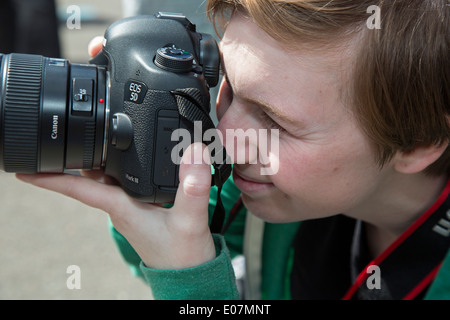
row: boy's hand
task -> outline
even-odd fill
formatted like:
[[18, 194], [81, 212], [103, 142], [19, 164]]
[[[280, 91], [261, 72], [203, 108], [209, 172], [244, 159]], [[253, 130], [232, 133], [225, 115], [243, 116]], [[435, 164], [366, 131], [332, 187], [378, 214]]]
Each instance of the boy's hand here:
[[101, 36], [97, 36], [91, 40], [88, 46], [88, 50], [89, 54], [91, 57], [95, 57], [102, 49], [103, 41], [104, 38]]
[[[114, 226], [131, 244], [147, 267], [161, 269], [178, 269], [197, 266], [215, 258], [215, 248], [208, 224], [208, 208], [211, 183], [211, 170], [209, 161], [200, 163], [194, 163], [193, 159], [203, 159], [203, 150], [207, 147], [200, 143], [194, 143], [185, 152], [181, 161], [179, 174], [180, 182], [173, 208], [168, 209], [156, 204], [143, 203], [130, 197], [118, 186], [115, 180], [105, 175], [100, 171], [84, 171], [81, 176], [77, 176], [65, 174], [16, 174], [17, 178], [25, 182], [50, 190], [55, 191], [78, 200], [88, 205], [102, 210], [108, 213]], [[89, 54], [94, 57], [101, 50], [103, 38], [98, 36], [92, 40], [89, 46]]]
[[169, 209], [157, 205], [140, 202], [130, 197], [117, 185], [109, 184], [111, 179], [102, 175], [98, 172], [91, 172], [82, 176], [77, 176], [65, 174], [17, 174], [16, 176], [21, 180], [39, 187], [55, 191], [78, 200], [88, 205], [102, 210], [108, 213], [115, 227], [129, 242], [140, 256], [146, 266], [161, 269], [180, 269], [199, 265], [215, 258], [215, 249], [208, 224], [208, 207], [211, 182], [211, 169], [208, 163], [195, 164], [191, 159], [195, 153], [202, 153], [205, 146], [199, 143], [195, 143], [186, 150], [180, 165], [180, 183], [176, 196], [174, 206]]

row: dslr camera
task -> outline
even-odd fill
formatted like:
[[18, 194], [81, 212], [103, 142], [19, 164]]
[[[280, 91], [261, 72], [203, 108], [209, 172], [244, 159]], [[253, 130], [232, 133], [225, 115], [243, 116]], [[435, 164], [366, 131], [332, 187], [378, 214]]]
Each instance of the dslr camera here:
[[[51, 172], [57, 173], [72, 170], [103, 169], [106, 174], [115, 178], [129, 195], [141, 201], [164, 203], [173, 201], [179, 183], [178, 176], [179, 163], [183, 150], [172, 150], [180, 145], [173, 137], [173, 131], [181, 128], [193, 133], [195, 124], [200, 122], [202, 131], [215, 127], [210, 117], [210, 100], [209, 89], [218, 84], [220, 57], [217, 43], [211, 35], [197, 32], [194, 24], [181, 14], [161, 13], [154, 16], [142, 16], [124, 19], [113, 23], [107, 30], [104, 37], [103, 50], [88, 64], [72, 64], [67, 60], [24, 54], [0, 54], [0, 171], [24, 173]], [[221, 186], [231, 172], [231, 165], [225, 161], [226, 151], [222, 149], [223, 156], [215, 154], [214, 159], [225, 159], [214, 164], [213, 184]], [[174, 153], [178, 159], [173, 159]]]

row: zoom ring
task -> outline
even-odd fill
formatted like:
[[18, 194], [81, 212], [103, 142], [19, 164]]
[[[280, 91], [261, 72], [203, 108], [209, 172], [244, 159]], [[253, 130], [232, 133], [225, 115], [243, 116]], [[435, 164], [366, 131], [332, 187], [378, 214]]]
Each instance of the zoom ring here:
[[11, 54], [9, 63], [4, 104], [4, 167], [6, 172], [35, 173], [38, 169], [38, 152], [39, 118], [43, 57], [18, 54]]

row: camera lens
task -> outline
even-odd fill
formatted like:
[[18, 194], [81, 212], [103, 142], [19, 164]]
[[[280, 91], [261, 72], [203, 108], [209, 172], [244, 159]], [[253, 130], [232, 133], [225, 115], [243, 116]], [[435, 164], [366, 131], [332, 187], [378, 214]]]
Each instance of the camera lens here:
[[105, 120], [105, 111], [107, 107], [107, 76], [105, 68], [89, 65], [71, 64], [68, 60], [42, 57], [38, 55], [14, 54], [0, 55], [0, 170], [8, 172], [30, 173], [43, 172], [62, 172], [66, 169], [89, 169], [98, 168], [102, 166]]

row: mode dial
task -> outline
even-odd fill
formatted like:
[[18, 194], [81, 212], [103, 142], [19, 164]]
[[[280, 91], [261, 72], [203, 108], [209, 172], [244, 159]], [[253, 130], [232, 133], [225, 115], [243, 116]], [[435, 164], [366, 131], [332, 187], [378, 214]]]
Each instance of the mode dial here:
[[158, 48], [156, 56], [155, 63], [158, 67], [171, 72], [182, 73], [188, 72], [192, 71], [194, 58], [191, 53], [181, 49], [180, 49], [173, 46], [169, 47]]

